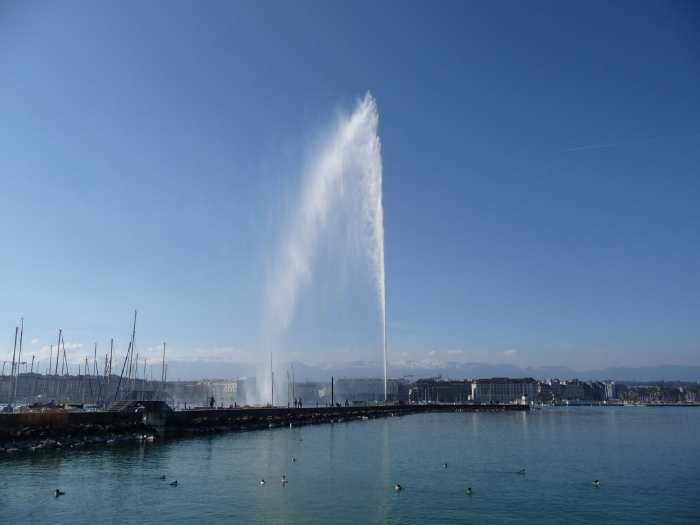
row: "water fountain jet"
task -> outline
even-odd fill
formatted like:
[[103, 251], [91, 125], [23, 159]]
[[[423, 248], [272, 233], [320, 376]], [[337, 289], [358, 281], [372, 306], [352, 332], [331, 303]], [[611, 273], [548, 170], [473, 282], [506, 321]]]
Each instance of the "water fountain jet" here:
[[[268, 283], [266, 310], [266, 335], [272, 338], [269, 347], [278, 347], [281, 335], [285, 333], [295, 315], [300, 289], [311, 281], [314, 271], [314, 263], [319, 241], [329, 225], [329, 217], [336, 207], [352, 198], [358, 213], [352, 216], [351, 232], [365, 249], [364, 256], [370, 264], [372, 276], [376, 288], [381, 330], [385, 402], [387, 398], [388, 363], [386, 331], [386, 306], [381, 144], [378, 134], [378, 113], [375, 99], [368, 93], [359, 102], [352, 113], [342, 117], [327, 141], [314, 158], [305, 174], [299, 204], [282, 241], [274, 270]], [[270, 392], [269, 385], [261, 385], [261, 392]], [[346, 187], [353, 187], [356, 191], [346, 191]]]

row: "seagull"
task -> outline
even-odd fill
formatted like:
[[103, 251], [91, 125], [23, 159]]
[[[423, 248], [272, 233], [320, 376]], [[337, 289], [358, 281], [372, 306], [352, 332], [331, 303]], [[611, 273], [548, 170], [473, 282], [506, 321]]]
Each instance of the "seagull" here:
[[288, 483], [288, 478], [287, 480], [286, 475], [283, 474], [281, 478], [281, 483], [284, 484]]
[[446, 469], [448, 465], [446, 462], [444, 463], [443, 464], [443, 468]]
[[296, 458], [294, 457], [292, 457], [292, 462], [296, 462]]
[[263, 479], [261, 479], [259, 483], [261, 486], [265, 485], [265, 480]]
[[594, 487], [599, 487], [600, 485], [600, 481], [597, 479], [592, 482], [592, 483]]
[[526, 473], [526, 469], [525, 468], [521, 468], [523, 469], [520, 469], [517, 473], [521, 475], [524, 475]]
[[470, 487], [469, 486], [466, 490], [466, 494], [468, 495], [472, 495], [472, 488]]
[[178, 482], [179, 481], [175, 480], [169, 484], [171, 485], [170, 486], [176, 487], [178, 486]]
[[58, 489], [56, 489], [55, 492], [55, 497], [58, 497], [66, 494], [62, 491]]
[[397, 482], [394, 486], [394, 490], [398, 492], [402, 490], [402, 486], [398, 483]]

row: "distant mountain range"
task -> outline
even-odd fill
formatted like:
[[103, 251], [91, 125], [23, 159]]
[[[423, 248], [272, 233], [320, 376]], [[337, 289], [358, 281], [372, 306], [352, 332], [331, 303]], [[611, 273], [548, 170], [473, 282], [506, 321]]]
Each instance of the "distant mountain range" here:
[[[637, 381], [641, 382], [654, 381], [682, 381], [693, 382], [700, 381], [700, 366], [663, 365], [647, 367], [613, 367], [596, 370], [578, 371], [567, 367], [557, 366], [523, 368], [513, 365], [501, 364], [449, 362], [443, 363], [408, 362], [399, 364], [392, 364], [390, 368], [390, 377], [422, 378], [439, 376], [445, 379], [483, 378], [490, 377], [532, 377], [536, 379], [558, 378], [563, 379]], [[248, 376], [255, 376], [258, 370], [256, 365], [223, 361], [195, 360], [197, 361], [172, 361], [168, 363], [168, 380], [193, 380], [205, 378], [220, 379]], [[357, 361], [349, 363], [317, 366], [296, 362], [288, 364], [293, 367], [296, 381], [329, 381], [331, 376], [338, 378], [368, 378], [381, 376], [381, 365], [377, 363]]]

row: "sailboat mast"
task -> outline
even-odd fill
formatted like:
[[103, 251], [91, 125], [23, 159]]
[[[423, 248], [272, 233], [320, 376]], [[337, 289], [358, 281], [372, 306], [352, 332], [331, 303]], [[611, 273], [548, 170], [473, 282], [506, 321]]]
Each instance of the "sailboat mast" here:
[[23, 342], [23, 316], [21, 319], [20, 335], [19, 344], [19, 352], [17, 362], [17, 371], [16, 376], [14, 382], [13, 401], [16, 396], [17, 390], [17, 385], [20, 373], [21, 359], [22, 350]]
[[62, 375], [69, 375], [69, 374], [66, 351], [65, 346], [65, 341], [63, 338], [62, 341], [63, 354], [62, 371]]
[[113, 348], [113, 338], [111, 338], [110, 343], [109, 363], [108, 374], [108, 379], [111, 378], [112, 372], [112, 368]]
[[165, 360], [166, 346], [166, 342], [163, 342], [162, 364], [161, 377], [161, 383], [163, 383], [163, 387], [164, 389], [165, 377]]
[[127, 363], [129, 359], [129, 354], [131, 350], [131, 343], [129, 343], [129, 345], [122, 368], [120, 373], [119, 380], [117, 386], [115, 390], [115, 394], [114, 401], [117, 401], [120, 390], [121, 383], [125, 372]]
[[62, 329], [59, 329], [58, 341], [57, 346], [57, 356], [54, 375], [58, 375], [58, 364], [61, 346], [62, 333]]
[[[132, 367], [135, 348], [135, 333], [137, 312], [135, 309], [134, 316], [132, 332], [131, 345], [131, 353], [129, 370], [131, 375], [131, 390], [133, 390], [135, 384], [134, 380], [136, 376], [135, 370]], [[135, 364], [138, 366], [138, 356]]]
[[274, 406], [274, 377], [273, 364], [272, 351], [270, 354], [270, 363], [271, 383], [271, 406]]
[[14, 340], [13, 353], [12, 362], [11, 373], [11, 377], [14, 377], [15, 363], [16, 354], [17, 340], [19, 327], [16, 327]]
[[[16, 327], [14, 340], [13, 355], [12, 360], [11, 377], [14, 382], [15, 362], [16, 351], [17, 343], [17, 338], [19, 329], [20, 328]], [[15, 401], [11, 398], [11, 402]]]

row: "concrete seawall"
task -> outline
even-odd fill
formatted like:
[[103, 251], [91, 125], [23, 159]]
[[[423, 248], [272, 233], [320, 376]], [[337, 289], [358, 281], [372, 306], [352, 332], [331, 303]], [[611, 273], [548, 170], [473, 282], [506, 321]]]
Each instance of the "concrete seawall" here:
[[114, 444], [120, 442], [208, 433], [252, 430], [285, 426], [295, 426], [387, 417], [429, 412], [525, 411], [530, 407], [521, 405], [481, 405], [467, 404], [459, 405], [420, 405], [354, 406], [346, 407], [197, 409], [177, 411], [144, 407], [138, 411], [106, 412], [67, 412], [57, 411], [38, 413], [0, 414], [0, 454], [56, 448], [78, 448], [83, 446], [101, 444]]

